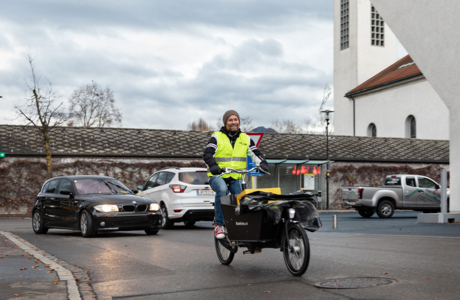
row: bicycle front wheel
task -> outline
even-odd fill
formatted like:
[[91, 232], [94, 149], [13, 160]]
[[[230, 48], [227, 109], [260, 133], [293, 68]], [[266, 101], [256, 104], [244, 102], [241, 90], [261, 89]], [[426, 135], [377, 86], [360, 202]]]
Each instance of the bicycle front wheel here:
[[233, 260], [234, 256], [234, 252], [231, 251], [225, 247], [222, 243], [229, 243], [225, 240], [220, 240], [216, 238], [214, 238], [215, 242], [215, 247], [218, 258], [221, 263], [225, 265], [229, 265]]
[[284, 239], [284, 248], [283, 252], [286, 265], [290, 273], [296, 276], [300, 276], [304, 274], [308, 267], [309, 262], [310, 258], [310, 249], [308, 237], [306, 232], [303, 228], [296, 224], [290, 224], [288, 227], [287, 235]]

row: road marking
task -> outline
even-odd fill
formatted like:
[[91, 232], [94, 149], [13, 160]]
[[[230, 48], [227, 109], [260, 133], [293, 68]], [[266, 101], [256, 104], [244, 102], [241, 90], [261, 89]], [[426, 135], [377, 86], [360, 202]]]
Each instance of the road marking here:
[[23, 239], [9, 232], [0, 231], [0, 233], [6, 237], [15, 244], [22, 249], [35, 257], [45, 264], [50, 265], [50, 268], [54, 269], [57, 273], [60, 280], [64, 280], [67, 281], [67, 288], [68, 296], [69, 300], [81, 300], [80, 294], [78, 290], [77, 284], [71, 272], [67, 269], [60, 265], [54, 261], [46, 257], [38, 251], [39, 249]]

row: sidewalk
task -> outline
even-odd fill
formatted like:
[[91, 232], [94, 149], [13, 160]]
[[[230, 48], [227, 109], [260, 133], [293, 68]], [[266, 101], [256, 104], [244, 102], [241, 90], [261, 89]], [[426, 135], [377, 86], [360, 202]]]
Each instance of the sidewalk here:
[[10, 240], [6, 234], [0, 234], [0, 300], [9, 299], [24, 299], [28, 298], [41, 299], [67, 299], [67, 287], [66, 282], [59, 279], [58, 275], [54, 269], [40, 261], [29, 252], [22, 249]]
[[90, 285], [90, 278], [86, 271], [62, 261], [38, 248], [11, 232], [4, 231], [0, 231], [0, 300], [11, 299], [42, 299], [47, 300], [51, 299], [88, 300], [94, 300], [96, 297]]

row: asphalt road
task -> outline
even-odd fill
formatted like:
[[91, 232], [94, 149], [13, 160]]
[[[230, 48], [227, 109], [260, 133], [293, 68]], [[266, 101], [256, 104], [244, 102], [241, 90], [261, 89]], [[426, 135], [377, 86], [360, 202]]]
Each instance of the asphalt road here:
[[[281, 251], [274, 249], [265, 249], [259, 254], [243, 255], [241, 249], [230, 266], [221, 265], [216, 257], [213, 240], [213, 228], [211, 222], [200, 222], [193, 229], [178, 225], [172, 230], [161, 230], [157, 236], [147, 236], [142, 231], [128, 232], [115, 232], [90, 239], [81, 238], [80, 233], [61, 230], [51, 230], [45, 235], [35, 235], [30, 227], [31, 220], [17, 219], [0, 219], [0, 230], [11, 232], [76, 269], [87, 271], [91, 286], [98, 299], [261, 299], [458, 299], [460, 294], [460, 254], [460, 224], [418, 224], [415, 212], [396, 212], [392, 219], [369, 218], [365, 220], [356, 213], [348, 213], [321, 213], [323, 225], [320, 231], [309, 234], [311, 250], [311, 258], [308, 270], [302, 277], [294, 277], [286, 269]], [[377, 282], [390, 278], [392, 283], [384, 285], [374, 284], [366, 288], [342, 289], [327, 289], [315, 287], [318, 283], [333, 280], [343, 283], [345, 278], [359, 284], [377, 278]], [[332, 229], [332, 219], [334, 214], [338, 215], [338, 228]]]

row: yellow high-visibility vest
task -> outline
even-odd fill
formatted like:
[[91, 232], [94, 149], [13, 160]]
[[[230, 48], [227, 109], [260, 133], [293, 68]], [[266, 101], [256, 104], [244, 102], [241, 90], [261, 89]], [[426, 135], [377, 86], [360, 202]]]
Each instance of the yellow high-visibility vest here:
[[[244, 133], [240, 133], [239, 137], [235, 141], [234, 147], [232, 147], [230, 140], [226, 134], [220, 131], [218, 132], [213, 132], [217, 140], [217, 150], [214, 156], [216, 162], [220, 168], [246, 169], [247, 165], [247, 155], [248, 149], [250, 145], [250, 139], [248, 135]], [[242, 174], [230, 173], [232, 174], [228, 174], [222, 175], [222, 178], [226, 178], [231, 177], [235, 179], [242, 179]], [[214, 176], [208, 169], [208, 176]]]

